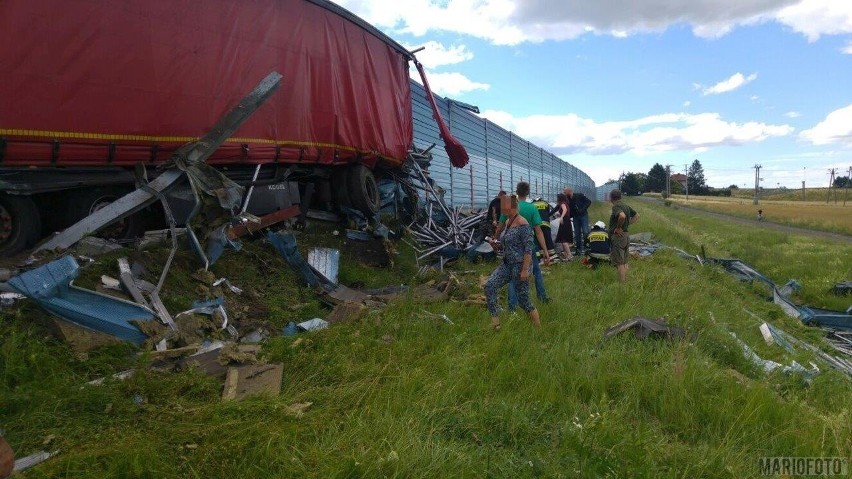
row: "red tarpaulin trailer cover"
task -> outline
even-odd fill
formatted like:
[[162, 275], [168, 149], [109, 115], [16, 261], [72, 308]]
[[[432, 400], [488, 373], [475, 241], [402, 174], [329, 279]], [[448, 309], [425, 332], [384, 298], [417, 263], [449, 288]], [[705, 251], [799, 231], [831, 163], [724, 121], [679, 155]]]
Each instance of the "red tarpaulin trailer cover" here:
[[0, 137], [6, 139], [2, 165], [77, 165], [132, 164], [140, 161], [165, 160], [176, 146], [201, 136], [271, 70], [283, 73], [282, 86], [211, 159], [211, 163], [242, 161], [253, 163], [273, 161], [326, 163], [375, 160], [393, 166], [403, 161], [413, 137], [407, 55], [398, 46], [318, 0], [3, 0], [0, 5]]

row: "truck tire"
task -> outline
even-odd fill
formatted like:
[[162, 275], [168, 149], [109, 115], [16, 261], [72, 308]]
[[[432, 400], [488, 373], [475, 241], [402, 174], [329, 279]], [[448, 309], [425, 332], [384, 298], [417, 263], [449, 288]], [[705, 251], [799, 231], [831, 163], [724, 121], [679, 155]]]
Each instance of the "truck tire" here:
[[[129, 192], [128, 189], [99, 187], [78, 190], [70, 193], [70, 198], [66, 207], [66, 218], [73, 224], [115, 201]], [[107, 239], [119, 241], [136, 239], [142, 236], [145, 230], [145, 219], [142, 211], [140, 211], [106, 227], [97, 233], [96, 236]]]
[[39, 239], [41, 231], [41, 222], [38, 209], [34, 201], [28, 196], [19, 196], [0, 193], [0, 256], [6, 257], [14, 255], [33, 245]]
[[379, 207], [379, 190], [373, 173], [364, 165], [358, 164], [351, 167], [347, 172], [349, 187], [349, 197], [352, 207], [360, 210], [370, 217], [378, 213]]

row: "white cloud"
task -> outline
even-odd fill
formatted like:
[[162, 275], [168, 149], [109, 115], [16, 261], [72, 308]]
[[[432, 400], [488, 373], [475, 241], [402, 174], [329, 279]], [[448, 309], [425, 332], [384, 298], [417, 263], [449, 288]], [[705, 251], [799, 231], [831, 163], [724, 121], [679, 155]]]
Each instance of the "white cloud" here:
[[426, 48], [416, 54], [418, 60], [427, 68], [435, 68], [446, 65], [451, 65], [461, 63], [473, 59], [474, 55], [466, 46], [461, 44], [453, 45], [448, 47], [436, 41], [429, 41], [420, 45], [413, 45], [403, 44], [403, 46], [410, 50], [422, 47]]
[[801, 113], [796, 111], [792, 111], [785, 113], [785, 115], [787, 118], [791, 118], [791, 119], [800, 117], [801, 115]]
[[616, 155], [630, 153], [641, 156], [670, 151], [693, 151], [721, 146], [734, 146], [763, 141], [769, 138], [790, 135], [795, 129], [788, 125], [773, 125], [756, 122], [737, 123], [725, 121], [717, 113], [689, 114], [678, 114], [670, 113], [651, 116], [628, 121], [614, 121], [601, 123], [572, 114], [556, 116], [552, 115], [539, 115], [517, 118], [508, 113], [500, 111], [486, 111], [481, 115], [533, 142], [542, 145], [557, 154], [568, 154], [585, 153], [595, 155]]
[[828, 114], [824, 120], [811, 129], [803, 131], [799, 134], [801, 138], [810, 142], [815, 145], [820, 145], [839, 144], [852, 147], [852, 104], [843, 108], [834, 111]]
[[333, 0], [375, 25], [392, 33], [406, 33], [419, 37], [431, 32], [442, 31], [473, 36], [501, 45], [515, 45], [525, 42], [572, 39], [588, 33], [612, 35], [619, 37], [651, 32], [660, 32], [676, 24], [689, 24], [695, 35], [704, 38], [719, 38], [739, 26], [771, 21], [780, 22], [813, 41], [823, 35], [852, 33], [852, 2], [845, 0], [547, 0]]
[[845, 46], [846, 47], [841, 48], [841, 52], [845, 54], [849, 54], [852, 55], [852, 41]]
[[729, 92], [739, 88], [753, 81], [757, 78], [757, 74], [753, 73], [746, 77], [741, 73], [737, 72], [729, 78], [718, 83], [713, 86], [703, 90], [703, 95], [711, 95]]
[[687, 100], [688, 101], [684, 101], [683, 106], [685, 108], [687, 108], [691, 106], [691, 101]]
[[[432, 90], [438, 95], [452, 97], [461, 95], [467, 92], [478, 90], [489, 90], [490, 84], [476, 82], [471, 80], [463, 74], [456, 72], [443, 72], [439, 73], [427, 72], [427, 79]], [[412, 72], [411, 77], [419, 83], [422, 83], [419, 74]]]
[[815, 41], [823, 35], [844, 34], [852, 33], [852, 3], [847, 0], [803, 0], [779, 11], [776, 17], [779, 22], [788, 26], [795, 31], [804, 35], [810, 41]]

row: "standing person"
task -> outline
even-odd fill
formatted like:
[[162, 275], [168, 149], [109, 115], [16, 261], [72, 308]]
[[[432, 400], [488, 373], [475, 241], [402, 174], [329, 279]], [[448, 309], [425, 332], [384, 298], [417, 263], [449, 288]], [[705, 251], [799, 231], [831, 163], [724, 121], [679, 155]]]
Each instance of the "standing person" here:
[[573, 258], [569, 245], [573, 240], [572, 222], [570, 220], [569, 200], [564, 193], [557, 194], [557, 214], [560, 219], [560, 223], [555, 241], [562, 251], [562, 258], [571, 261]]
[[763, 212], [761, 208], [760, 210], [759, 208], [757, 217], [758, 221], [763, 221]]
[[612, 204], [612, 212], [610, 218], [609, 225], [611, 245], [611, 261], [618, 271], [620, 282], [625, 283], [627, 279], [629, 251], [629, 236], [628, 229], [630, 224], [638, 221], [639, 217], [638, 213], [629, 206], [621, 203], [622, 194], [618, 189], [613, 189], [610, 193], [609, 197]]
[[506, 191], [501, 190], [495, 198], [489, 203], [488, 212], [488, 219], [491, 223], [494, 228], [498, 226], [500, 215], [501, 217], [501, 202], [502, 198], [506, 196]]
[[[550, 264], [550, 259], [549, 252], [547, 251], [543, 233], [540, 227], [541, 219], [537, 209], [525, 200], [531, 190], [528, 182], [518, 182], [516, 189], [516, 194], [518, 198], [519, 210], [519, 214], [532, 226], [535, 238], [539, 246], [544, 252], [545, 264]], [[546, 292], [539, 262], [537, 260], [532, 262], [537, 295], [540, 301], [544, 303], [550, 302]], [[510, 283], [508, 291], [508, 308], [512, 311], [517, 303], [517, 295], [513, 284]], [[506, 216], [501, 214], [500, 221], [495, 236], [499, 238], [506, 221]]]
[[568, 197], [571, 217], [574, 233], [574, 243], [577, 250], [577, 254], [581, 256], [584, 255], [584, 240], [589, 231], [589, 223], [587, 210], [591, 204], [591, 200], [582, 193], [575, 193], [572, 188], [568, 187], [564, 189], [564, 194]]
[[549, 203], [540, 197], [531, 204], [535, 207], [539, 214], [541, 222], [540, 227], [544, 237], [547, 251], [551, 253], [554, 249], [554, 244], [551, 229], [550, 218], [552, 214], [552, 208]]
[[[529, 294], [529, 277], [531, 266], [536, 263], [533, 259], [531, 238], [532, 234], [532, 226], [519, 212], [519, 199], [515, 194], [508, 197], [504, 197], [502, 209], [506, 218], [503, 224], [506, 232], [501, 243], [503, 251], [503, 260], [487, 281], [484, 287], [487, 301], [487, 307], [490, 314], [492, 327], [496, 330], [500, 329], [498, 302], [498, 293], [500, 288], [506, 284], [515, 285], [521, 306], [528, 314], [531, 322], [537, 327], [541, 325], [538, 311], [532, 303]], [[496, 250], [497, 246], [492, 239], [492, 245]]]

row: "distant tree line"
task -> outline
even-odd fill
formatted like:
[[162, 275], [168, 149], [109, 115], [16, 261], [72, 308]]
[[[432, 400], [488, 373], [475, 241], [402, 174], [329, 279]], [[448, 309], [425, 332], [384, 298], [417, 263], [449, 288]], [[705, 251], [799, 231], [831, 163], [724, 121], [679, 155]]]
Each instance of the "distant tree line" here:
[[[664, 165], [657, 163], [646, 173], [630, 172], [622, 175], [619, 181], [622, 192], [627, 195], [637, 195], [646, 192], [666, 193], [667, 175]], [[669, 189], [672, 194], [683, 194], [687, 192], [692, 195], [730, 196], [732, 187], [736, 189], [735, 185], [721, 189], [711, 188], [707, 186], [703, 168], [700, 162], [696, 158], [688, 168], [686, 178], [686, 188], [678, 181], [670, 178]]]

